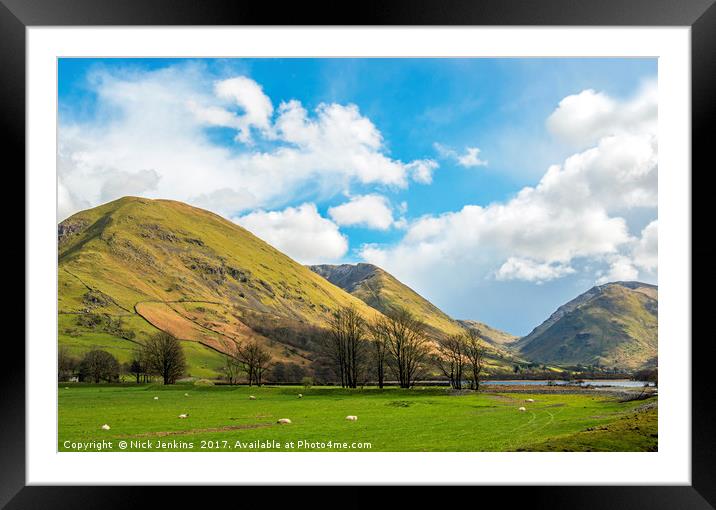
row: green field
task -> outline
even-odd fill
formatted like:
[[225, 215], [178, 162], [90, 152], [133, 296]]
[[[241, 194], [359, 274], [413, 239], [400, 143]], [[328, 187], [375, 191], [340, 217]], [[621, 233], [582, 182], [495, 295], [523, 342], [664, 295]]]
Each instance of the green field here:
[[[583, 394], [518, 394], [472, 393], [453, 395], [443, 388], [345, 390], [337, 388], [194, 386], [60, 384], [59, 389], [59, 451], [76, 451], [81, 443], [90, 451], [98, 451], [93, 442], [105, 440], [101, 450], [120, 450], [119, 441], [128, 441], [127, 451], [166, 450], [161, 444], [173, 445], [172, 451], [307, 451], [504, 451], [527, 450], [568, 451], [655, 451], [657, 443], [657, 409], [652, 403], [655, 399], [622, 403], [603, 395]], [[290, 418], [291, 425], [276, 424], [279, 418]], [[345, 421], [347, 415], [358, 415], [358, 422]], [[520, 406], [526, 406], [526, 412], [517, 411]], [[189, 414], [187, 419], [177, 418], [181, 414]], [[100, 429], [106, 422], [111, 430]], [[536, 399], [532, 404], [524, 401], [529, 398]]]
[[[136, 333], [136, 340], [131, 340], [109, 333], [94, 330], [77, 325], [77, 314], [58, 314], [58, 346], [67, 348], [68, 352], [79, 359], [90, 350], [97, 349], [105, 350], [111, 354], [121, 363], [132, 362], [139, 341], [145, 340], [148, 336], [159, 331], [136, 316], [121, 316], [122, 324]], [[187, 375], [196, 378], [215, 378], [221, 375], [221, 371], [224, 364], [224, 355], [200, 343], [191, 341], [182, 341], [183, 350], [189, 367]]]

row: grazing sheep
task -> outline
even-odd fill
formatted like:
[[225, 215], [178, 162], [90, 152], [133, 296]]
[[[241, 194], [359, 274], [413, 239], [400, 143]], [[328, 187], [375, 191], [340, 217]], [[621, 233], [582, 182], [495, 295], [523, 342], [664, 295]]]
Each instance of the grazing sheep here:
[[357, 416], [353, 415], [349, 415], [344, 418], [348, 421], [357, 421]]
[[529, 398], [524, 401], [528, 402], [534, 402], [534, 399], [530, 398]]
[[302, 398], [303, 396], [303, 395], [299, 393], [298, 396], [298, 398]]
[[101, 426], [101, 429], [104, 430], [110, 430], [110, 426], [107, 424], [105, 424]]
[[69, 387], [64, 387], [64, 389], [69, 389]]
[[155, 400], [159, 400], [159, 398], [160, 397], [156, 396], [152, 398]]
[[290, 424], [292, 423], [290, 419], [286, 418], [282, 418], [277, 421], [277, 423], [282, 425], [286, 424]]
[[255, 396], [251, 395], [247, 398], [249, 398], [249, 400], [255, 400], [256, 398]]
[[524, 407], [519, 407], [518, 411], [523, 412], [527, 411], [526, 410], [526, 408]]
[[189, 395], [190, 394], [186, 393], [183, 395], [188, 397]]
[[178, 417], [178, 418], [183, 419], [188, 418], [188, 414], [180, 414]]

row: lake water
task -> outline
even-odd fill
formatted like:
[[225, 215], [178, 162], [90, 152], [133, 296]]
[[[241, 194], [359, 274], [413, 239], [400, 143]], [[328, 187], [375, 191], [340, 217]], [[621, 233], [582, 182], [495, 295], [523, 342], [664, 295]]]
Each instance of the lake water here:
[[[574, 382], [570, 383], [563, 381], [531, 380], [489, 380], [480, 382], [484, 385], [506, 385], [523, 386], [537, 385], [535, 386], [547, 385], [551, 383], [555, 385], [568, 385], [566, 384], [577, 385]], [[642, 387], [646, 384], [653, 386], [655, 385], [644, 381], [624, 380], [585, 380], [578, 385], [583, 386], [589, 385], [594, 386], [634, 387]]]

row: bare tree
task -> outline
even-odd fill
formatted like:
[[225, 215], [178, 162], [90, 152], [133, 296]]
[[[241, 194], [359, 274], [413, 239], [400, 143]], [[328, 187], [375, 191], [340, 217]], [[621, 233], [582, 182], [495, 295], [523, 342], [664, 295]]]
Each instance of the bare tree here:
[[370, 343], [372, 353], [372, 357], [375, 367], [377, 377], [378, 387], [383, 390], [385, 378], [386, 352], [386, 343], [385, 336], [381, 332], [381, 328], [374, 323], [369, 325], [369, 330], [372, 337]]
[[118, 379], [120, 370], [120, 366], [116, 358], [106, 351], [94, 349], [86, 353], [79, 365], [80, 378], [83, 380], [89, 380], [98, 384], [101, 381], [112, 382]]
[[356, 388], [365, 362], [367, 338], [366, 339], [367, 327], [365, 320], [357, 309], [352, 306], [338, 308], [332, 314], [328, 321], [329, 329], [325, 345], [326, 351], [334, 363], [341, 381], [341, 387]]
[[185, 373], [186, 367], [186, 361], [182, 346], [179, 340], [167, 332], [160, 331], [151, 337], [144, 343], [139, 348], [140, 359], [147, 372], [161, 376], [165, 385], [172, 384]]
[[411, 312], [404, 308], [398, 307], [386, 312], [383, 317], [378, 318], [374, 325], [374, 330], [385, 342], [388, 364], [398, 381], [401, 388], [411, 388], [422, 370], [429, 351], [429, 342], [425, 333], [425, 323], [414, 317]]
[[479, 390], [480, 378], [483, 365], [484, 356], [486, 351], [486, 345], [481, 339], [480, 331], [476, 328], [469, 328], [463, 335], [465, 345], [464, 350], [468, 366], [468, 378], [470, 382], [470, 388], [474, 390]]
[[225, 353], [223, 371], [230, 385], [236, 384], [241, 373], [246, 371], [246, 366], [243, 359], [242, 348], [241, 344], [237, 341], [233, 340], [226, 340], [224, 343], [224, 355]]
[[258, 343], [255, 340], [245, 345], [239, 347], [239, 353], [240, 359], [243, 363], [246, 371], [248, 375], [249, 387], [254, 383], [259, 386], [261, 386], [264, 372], [271, 366], [272, 360], [272, 356], [270, 352]]
[[435, 364], [448, 379], [453, 389], [461, 389], [464, 376], [465, 369], [468, 364], [467, 349], [468, 351], [467, 341], [464, 334], [456, 334], [440, 340], [437, 343], [437, 352], [434, 358]]

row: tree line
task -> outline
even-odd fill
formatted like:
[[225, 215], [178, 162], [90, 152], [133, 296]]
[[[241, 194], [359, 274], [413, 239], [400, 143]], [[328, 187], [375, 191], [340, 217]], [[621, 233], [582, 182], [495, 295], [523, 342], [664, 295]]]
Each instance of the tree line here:
[[375, 374], [378, 386], [383, 389], [388, 373], [394, 377], [401, 388], [410, 388], [434, 366], [450, 381], [451, 388], [461, 389], [466, 381], [470, 389], [478, 389], [485, 351], [485, 344], [481, 341], [479, 331], [474, 329], [432, 342], [428, 334], [426, 324], [403, 307], [392, 308], [372, 321], [366, 320], [354, 306], [336, 309], [328, 320], [328, 331], [324, 338], [323, 349], [325, 356], [331, 361], [335, 374], [342, 387], [353, 388], [363, 384], [369, 371]]
[[[224, 364], [222, 368], [223, 376], [229, 384], [238, 384], [243, 378], [250, 385], [262, 385], [266, 379], [276, 382], [337, 383], [346, 388], [362, 386], [373, 377], [381, 389], [389, 377], [395, 378], [401, 388], [409, 388], [429, 373], [437, 371], [447, 378], [452, 388], [461, 389], [466, 385], [471, 389], [479, 389], [485, 349], [478, 330], [472, 329], [444, 338], [434, 339], [430, 337], [426, 324], [405, 308], [395, 307], [371, 320], [366, 319], [354, 306], [339, 307], [330, 314], [326, 328], [310, 333], [319, 349], [318, 355], [307, 368], [291, 363], [274, 362], [271, 352], [255, 340], [244, 342], [226, 339], [223, 348]], [[59, 348], [58, 373], [61, 382], [75, 377], [80, 381], [95, 382], [117, 382], [121, 373], [131, 374], [137, 383], [148, 382], [157, 376], [166, 384], [173, 384], [186, 374], [187, 365], [181, 342], [169, 333], [160, 331], [138, 345], [130, 362], [121, 365], [111, 353], [98, 349], [89, 350], [81, 359], [71, 356], [66, 347]]]
[[161, 331], [150, 337], [136, 348], [132, 360], [122, 366], [111, 353], [100, 349], [93, 349], [84, 354], [81, 359], [72, 356], [67, 348], [63, 346], [58, 350], [58, 377], [60, 381], [67, 381], [76, 377], [78, 381], [95, 383], [106, 382], [118, 382], [121, 373], [132, 374], [136, 379], [136, 383], [147, 382], [154, 377], [160, 377], [164, 384], [173, 384], [186, 373], [186, 359], [180, 341], [169, 333]]

